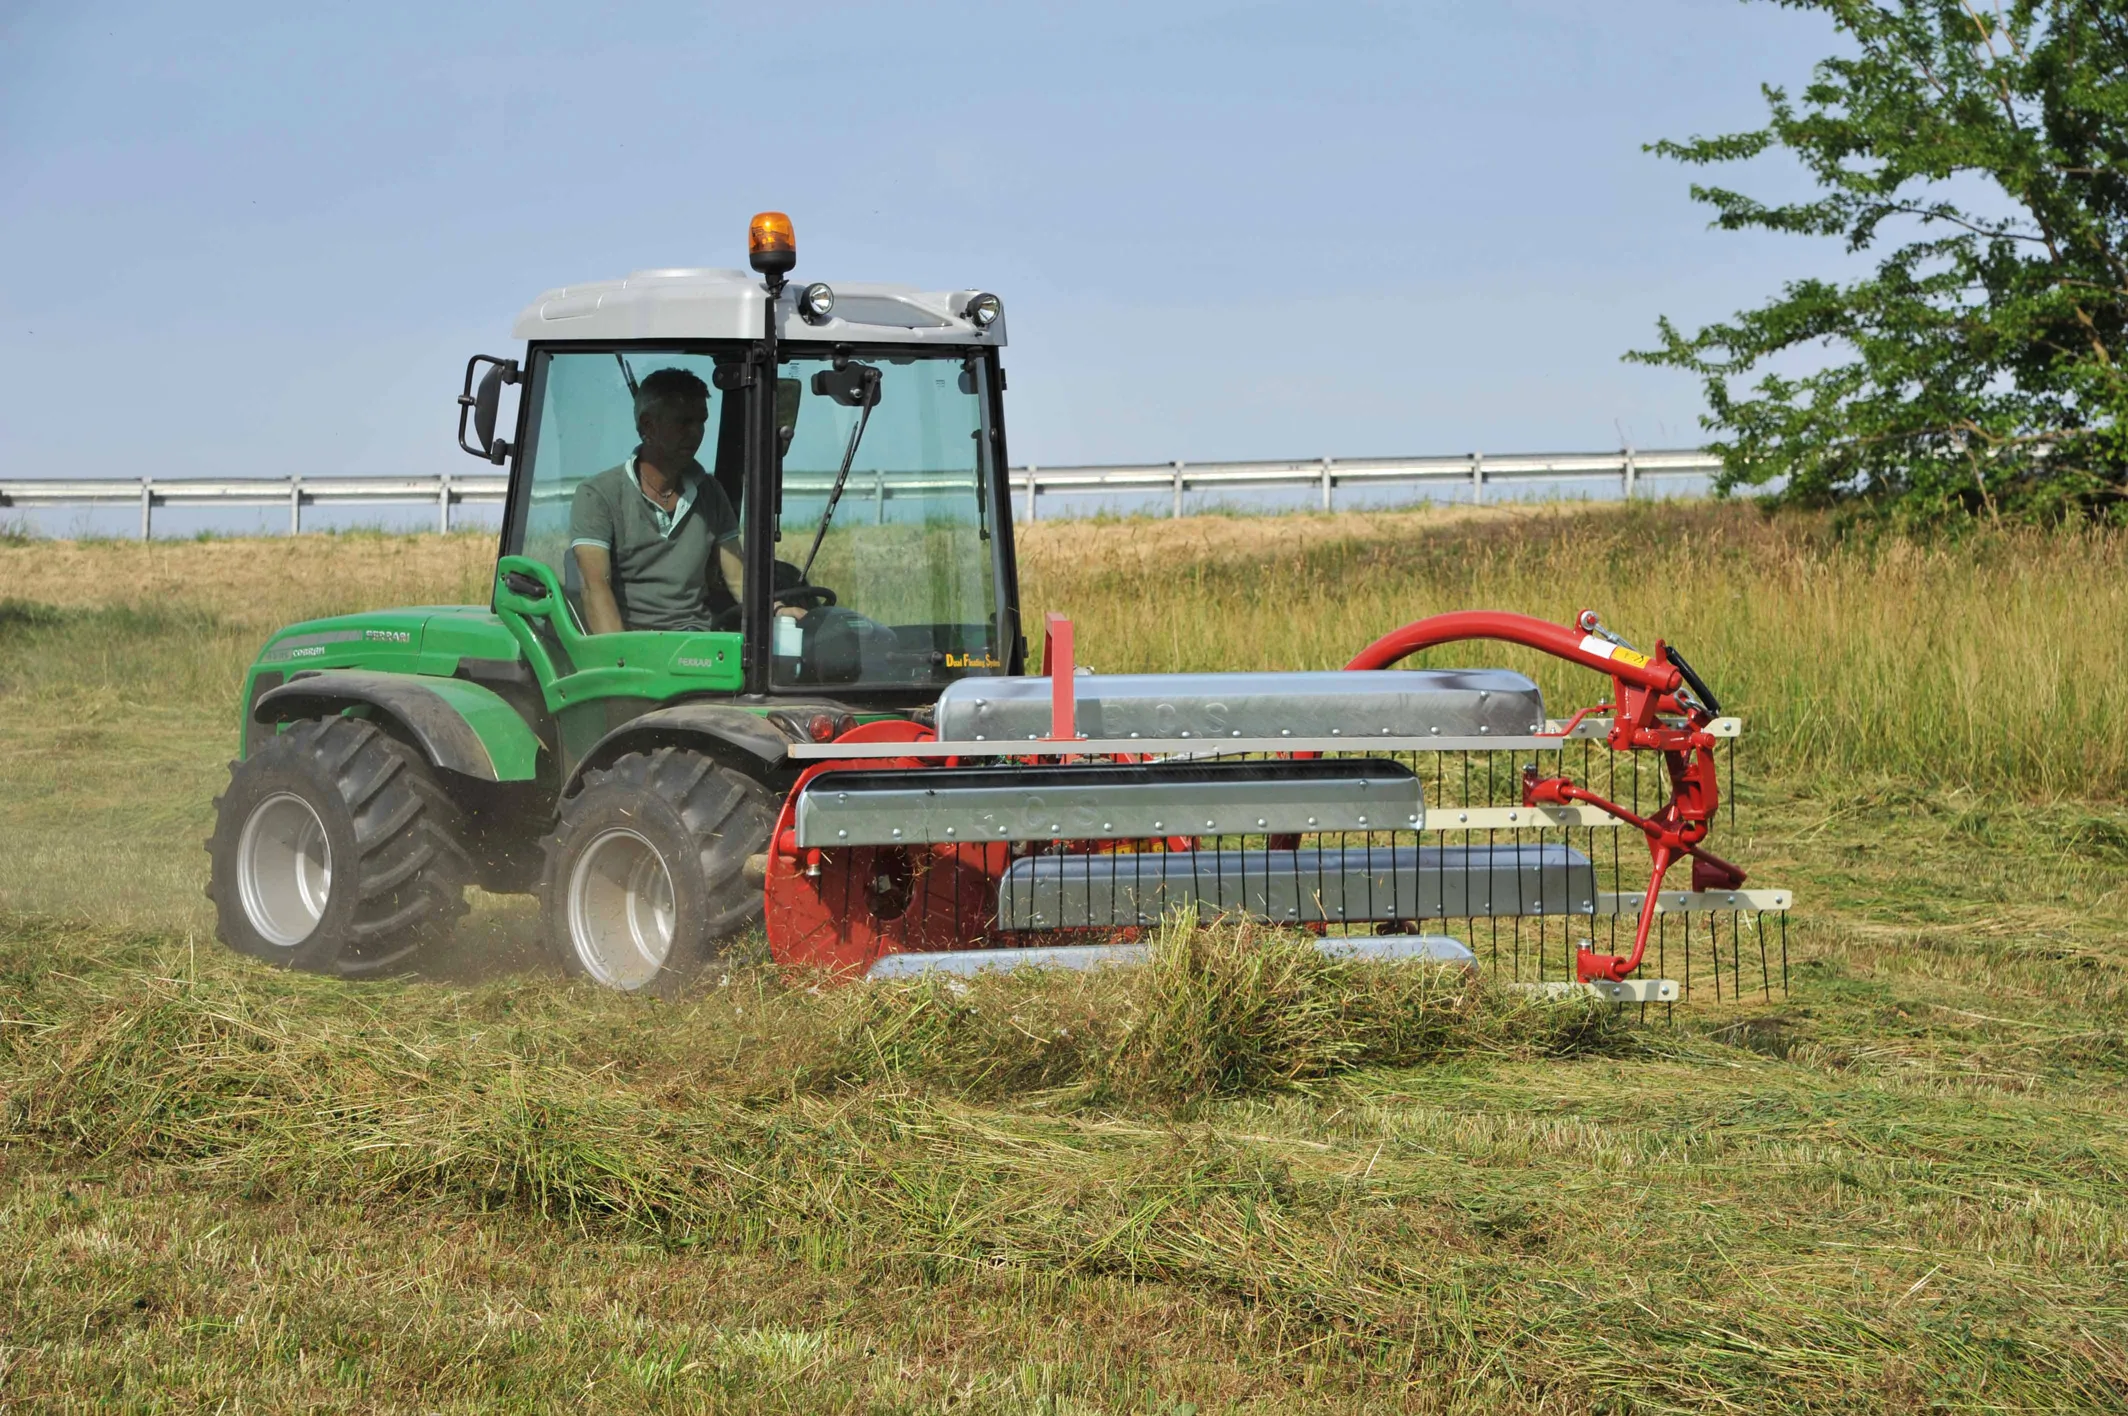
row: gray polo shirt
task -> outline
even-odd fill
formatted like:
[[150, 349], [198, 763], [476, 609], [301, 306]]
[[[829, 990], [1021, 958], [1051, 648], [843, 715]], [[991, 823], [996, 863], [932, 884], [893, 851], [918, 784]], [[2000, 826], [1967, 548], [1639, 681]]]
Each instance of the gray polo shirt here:
[[682, 473], [680, 497], [669, 514], [641, 491], [636, 455], [584, 481], [573, 496], [569, 547], [591, 545], [609, 550], [613, 567], [613, 589], [625, 626], [631, 630], [672, 630], [706, 628], [708, 577], [722, 574], [715, 564], [717, 545], [737, 542], [739, 532], [735, 514], [721, 488], [695, 463]]

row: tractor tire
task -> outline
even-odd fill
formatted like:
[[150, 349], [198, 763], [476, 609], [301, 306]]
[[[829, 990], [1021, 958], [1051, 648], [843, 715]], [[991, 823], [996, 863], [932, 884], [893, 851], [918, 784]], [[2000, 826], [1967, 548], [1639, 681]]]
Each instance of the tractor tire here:
[[463, 893], [473, 868], [462, 844], [461, 813], [420, 753], [363, 718], [335, 717], [301, 722], [268, 738], [242, 762], [232, 763], [230, 788], [217, 800], [208, 892], [217, 910], [219, 938], [234, 951], [285, 967], [350, 978], [403, 970], [423, 947], [447, 933], [466, 908]]
[[609, 768], [588, 773], [583, 789], [564, 802], [555, 834], [547, 838], [542, 900], [549, 946], [565, 971], [619, 990], [669, 994], [681, 987], [718, 953], [724, 942], [762, 919], [762, 878], [747, 863], [766, 852], [780, 802], [762, 783], [705, 755], [681, 748], [664, 747], [622, 757]]

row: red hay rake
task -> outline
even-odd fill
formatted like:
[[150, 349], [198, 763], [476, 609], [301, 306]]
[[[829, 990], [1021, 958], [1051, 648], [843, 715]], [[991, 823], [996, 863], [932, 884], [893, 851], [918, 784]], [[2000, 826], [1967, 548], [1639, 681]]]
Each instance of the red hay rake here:
[[[1673, 645], [1638, 652], [1588, 611], [1571, 627], [1499, 611], [1450, 613], [1412, 623], [1370, 644], [1338, 674], [1096, 675], [1075, 671], [1070, 621], [1050, 617], [1040, 678], [965, 680], [946, 691], [930, 723], [882, 719], [796, 752], [808, 760], [775, 825], [764, 883], [769, 944], [778, 962], [856, 977], [1033, 965], [1082, 966], [1142, 957], [1141, 934], [1175, 908], [1264, 919], [1314, 933], [1327, 953], [1482, 965], [1503, 982], [1598, 993], [1619, 1002], [1673, 1002], [1709, 985], [1717, 999], [1786, 991], [1788, 891], [1745, 888], [1745, 872], [1709, 850], [1741, 729]], [[1503, 670], [1391, 671], [1418, 651], [1472, 640], [1520, 644], [1606, 676], [1609, 695], [1562, 721], [1546, 718], [1534, 683]], [[1690, 889], [1667, 889], [1673, 865], [1690, 858]], [[1645, 842], [1645, 868], [1619, 842], [1630, 831]]]

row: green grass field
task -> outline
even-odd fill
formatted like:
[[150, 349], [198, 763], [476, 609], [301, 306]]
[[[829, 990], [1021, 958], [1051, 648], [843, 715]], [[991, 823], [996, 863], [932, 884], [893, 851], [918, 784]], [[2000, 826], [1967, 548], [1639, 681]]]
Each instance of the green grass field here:
[[[930, 987], [788, 990], [747, 951], [682, 1001], [625, 999], [561, 981], [537, 954], [528, 902], [488, 897], [425, 977], [359, 986], [273, 973], [213, 942], [200, 845], [233, 745], [240, 670], [270, 627], [307, 613], [485, 597], [487, 538], [355, 536], [168, 544], [0, 543], [0, 1298], [0, 1408], [896, 1412], [2124, 1410], [2128, 1391], [2128, 538], [1982, 535], [1951, 543], [1841, 545], [1818, 524], [1730, 507], [1637, 507], [1045, 525], [1024, 533], [1028, 608], [1070, 612], [1098, 669], [1330, 666], [1393, 625], [1442, 609], [1490, 606], [1561, 618], [1588, 604], [1634, 639], [1675, 638], [1747, 723], [1747, 800], [1727, 852], [1800, 896], [1788, 998], [1692, 1006], [1646, 1026], [1407, 973], [1333, 966], [1274, 937], [1175, 928], [1158, 964], [1120, 975]], [[1563, 705], [1594, 688], [1505, 651]]]

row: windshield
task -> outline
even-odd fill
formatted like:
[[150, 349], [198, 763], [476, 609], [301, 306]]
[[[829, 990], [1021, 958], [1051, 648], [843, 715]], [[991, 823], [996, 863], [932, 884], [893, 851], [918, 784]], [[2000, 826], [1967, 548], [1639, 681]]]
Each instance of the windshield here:
[[778, 587], [813, 555], [806, 583], [834, 593], [833, 605], [814, 603], [802, 619], [778, 618], [774, 635], [773, 682], [784, 686], [846, 684], [926, 686], [1003, 670], [987, 489], [989, 452], [987, 368], [982, 358], [869, 350], [842, 358], [795, 356], [782, 360], [781, 379], [796, 386], [798, 403], [783, 464]]

